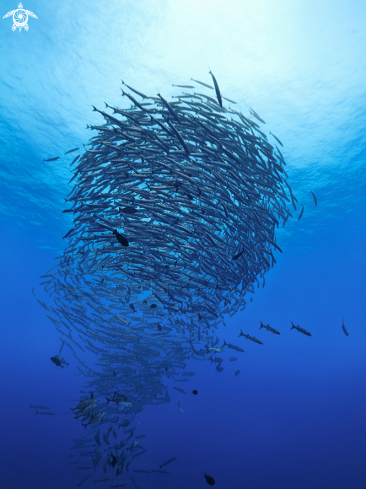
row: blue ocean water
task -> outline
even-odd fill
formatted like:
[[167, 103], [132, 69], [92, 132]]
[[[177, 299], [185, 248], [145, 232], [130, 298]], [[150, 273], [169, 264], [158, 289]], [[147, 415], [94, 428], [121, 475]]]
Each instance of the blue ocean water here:
[[[305, 210], [300, 222], [295, 217], [276, 233], [283, 255], [276, 254], [277, 264], [266, 276], [266, 287], [258, 289], [245, 310], [227, 320], [217, 333], [222, 339], [244, 347], [245, 353], [234, 364], [224, 360], [224, 371], [218, 374], [210, 363], [190, 361], [186, 369], [196, 371], [186, 390], [198, 389], [198, 396], [171, 391], [171, 403], [158, 406], [147, 406], [136, 418], [147, 452], [138, 459], [137, 469], [156, 467], [173, 456], [178, 459], [167, 467], [170, 474], [130, 474], [120, 482], [93, 483], [93, 476], [81, 488], [106, 487], [123, 482], [133, 488], [132, 475], [138, 488], [207, 488], [204, 473], [214, 476], [218, 489], [361, 489], [366, 487], [366, 226], [366, 2], [265, 0], [253, 2], [221, 1], [174, 1], [50, 2], [31, 0], [23, 5], [39, 18], [28, 17], [29, 30], [12, 30], [12, 17], [0, 20], [0, 162], [1, 262], [0, 381], [1, 402], [0, 487], [6, 489], [59, 489], [75, 487], [85, 476], [68, 463], [72, 440], [84, 435], [84, 428], [71, 415], [69, 399], [77, 399], [84, 384], [73, 363], [61, 370], [49, 360], [60, 348], [59, 335], [32, 294], [32, 287], [41, 290], [39, 277], [52, 267], [65, 248], [62, 238], [70, 228], [72, 219], [62, 212], [66, 195], [71, 191], [69, 166], [73, 155], [51, 162], [43, 161], [87, 143], [92, 134], [85, 125], [101, 122], [91, 105], [103, 109], [105, 101], [117, 107], [121, 100], [121, 79], [141, 92], [163, 94], [168, 100], [173, 93], [172, 84], [189, 84], [191, 77], [210, 83], [209, 68], [214, 72], [223, 94], [236, 102], [238, 109], [247, 114], [251, 106], [266, 122], [266, 127], [281, 139], [291, 186]], [[48, 405], [56, 416], [35, 416], [29, 404]], [[263, 340], [263, 347], [237, 337], [241, 328]], [[312, 331], [312, 338], [290, 330], [290, 320]], [[17, 1], [1, 1], [1, 16], [17, 8]], [[259, 329], [260, 320], [282, 332], [280, 337]], [[343, 318], [350, 335], [346, 338], [341, 327]], [[311, 190], [317, 195], [318, 207], [314, 206]]]

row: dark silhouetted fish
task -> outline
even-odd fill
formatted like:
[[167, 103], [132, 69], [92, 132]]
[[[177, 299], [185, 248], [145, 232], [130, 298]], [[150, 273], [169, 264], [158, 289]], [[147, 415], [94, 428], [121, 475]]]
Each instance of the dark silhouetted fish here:
[[345, 335], [348, 336], [349, 336], [349, 334], [344, 324], [344, 319], [342, 319], [342, 329]]
[[304, 206], [302, 206], [302, 209], [298, 217], [298, 222], [300, 220], [303, 214], [304, 210]]
[[208, 485], [212, 486], [215, 485], [215, 481], [213, 477], [206, 474], [204, 476]]
[[79, 148], [75, 148], [70, 150], [69, 149], [66, 153], [65, 151], [65, 155], [66, 155], [75, 151], [79, 150]]
[[105, 398], [107, 401], [106, 405], [108, 405], [110, 401], [116, 404], [127, 401], [127, 396], [123, 394], [121, 394], [116, 391], [113, 396], [112, 399], [110, 399], [106, 397]]
[[42, 161], [49, 162], [54, 161], [60, 158], [58, 157], [52, 157], [54, 158], [45, 159]]
[[275, 329], [268, 325], [261, 324], [263, 323], [261, 321], [260, 323], [260, 328], [258, 329], [262, 329], [263, 328], [277, 335], [280, 335], [280, 332], [279, 332]]
[[87, 426], [93, 424], [100, 422], [103, 418], [105, 414], [105, 412], [100, 412], [93, 415], [92, 416], [89, 420], [88, 423], [82, 425], [85, 427], [85, 430]]
[[244, 248], [242, 251], [232, 257], [232, 260], [237, 260], [244, 252]]
[[94, 439], [99, 446], [101, 445], [100, 438], [100, 430], [99, 430], [95, 433], [94, 438]]
[[292, 325], [293, 326], [289, 329], [295, 329], [300, 332], [304, 334], [304, 335], [311, 336], [312, 336], [310, 332], [306, 330], [306, 329], [299, 326], [293, 325], [295, 324], [291, 321], [290, 321]]
[[177, 459], [177, 457], [174, 457], [170, 459], [163, 463], [164, 464], [159, 465], [160, 469], [165, 466], [171, 463]]
[[313, 197], [315, 205], [316, 207], [317, 205], [317, 199], [314, 193], [313, 192], [312, 190], [311, 193]]
[[210, 70], [209, 72], [211, 75], [214, 85], [217, 99], [220, 106], [221, 108], [222, 106], [222, 100], [221, 95], [218, 84], [215, 77]]
[[245, 338], [262, 345], [264, 344], [259, 340], [253, 336], [252, 336], [249, 334], [244, 334], [241, 329], [239, 336], [240, 338], [240, 336], [244, 336]]
[[184, 394], [186, 394], [186, 393], [183, 389], [173, 386], [174, 389]]
[[51, 361], [57, 366], [61, 366], [59, 367], [63, 368], [65, 364], [66, 365], [68, 366], [69, 364], [63, 358], [58, 355], [55, 356], [51, 357], [50, 356]]
[[131, 214], [131, 215], [136, 213], [137, 211], [138, 210], [133, 207], [123, 207], [125, 208], [120, 208], [120, 211], [126, 214]]
[[129, 246], [129, 243], [126, 237], [118, 232], [115, 228], [112, 233], [115, 234], [115, 235], [118, 241], [122, 246], [127, 247]]
[[230, 343], [227, 343], [224, 339], [224, 346], [226, 346], [231, 349], [235, 349], [233, 350], [240, 352], [246, 352], [243, 349], [237, 346]]
[[279, 144], [283, 147], [283, 145], [281, 141], [273, 134], [270, 132], [271, 135], [276, 139]]

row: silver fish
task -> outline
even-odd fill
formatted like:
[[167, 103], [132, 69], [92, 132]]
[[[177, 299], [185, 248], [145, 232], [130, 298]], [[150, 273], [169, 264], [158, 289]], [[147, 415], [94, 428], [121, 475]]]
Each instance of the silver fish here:
[[264, 344], [259, 340], [253, 336], [252, 336], [249, 334], [244, 334], [241, 329], [239, 336], [240, 338], [240, 336], [244, 336], [245, 338], [250, 340], [259, 344], [263, 344], [262, 345]]
[[275, 329], [268, 325], [264, 325], [261, 321], [260, 324], [260, 328], [258, 329], [262, 329], [263, 328], [277, 335], [280, 335], [280, 332], [279, 332]]
[[290, 321], [292, 325], [290, 329], [295, 329], [300, 332], [308, 336], [312, 336], [310, 332], [306, 330], [306, 329], [299, 326], [293, 325], [295, 324], [291, 321]]

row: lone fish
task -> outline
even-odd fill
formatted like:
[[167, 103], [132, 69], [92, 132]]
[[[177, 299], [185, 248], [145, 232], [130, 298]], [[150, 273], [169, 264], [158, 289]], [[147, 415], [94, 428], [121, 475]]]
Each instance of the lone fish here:
[[293, 326], [289, 329], [295, 329], [300, 332], [308, 336], [312, 336], [312, 334], [304, 328], [303, 328], [299, 326], [293, 325], [295, 324], [291, 321], [290, 321], [292, 325]]
[[204, 476], [208, 485], [212, 486], [215, 485], [215, 481], [213, 477], [206, 474]]
[[250, 339], [250, 340], [259, 344], [263, 345], [263, 343], [259, 340], [253, 336], [252, 336], [249, 334], [244, 334], [241, 329], [239, 336], [240, 338], [240, 336], [244, 336], [246, 339]]
[[280, 335], [280, 332], [268, 325], [265, 325], [261, 322], [260, 328], [258, 329], [262, 329], [263, 328], [277, 335]]
[[313, 197], [315, 205], [316, 207], [317, 205], [317, 199], [314, 193], [313, 192], [312, 190], [311, 193]]
[[244, 250], [244, 248], [242, 251], [232, 257], [232, 260], [236, 260], [243, 254]]
[[70, 150], [69, 149], [66, 153], [65, 151], [65, 155], [66, 155], [72, 152], [79, 150], [79, 148], [75, 148]]
[[56, 160], [60, 158], [58, 157], [53, 157], [55, 158], [44, 159], [43, 161], [47, 162], [51, 162]]
[[119, 208], [120, 212], [122, 212], [126, 214], [133, 214], [137, 212], [137, 211], [134, 207], [128, 206], [127, 207], [121, 208], [121, 207]]
[[113, 235], [114, 233], [118, 241], [122, 246], [127, 247], [129, 246], [129, 243], [127, 239], [124, 235], [120, 234], [116, 229], [114, 230], [113, 231]]
[[218, 85], [218, 84], [215, 77], [210, 70], [209, 73], [211, 74], [213, 81], [218, 102], [221, 108], [223, 106], [222, 104], [222, 100], [220, 91]]
[[349, 334], [344, 324], [344, 319], [342, 319], [342, 329], [344, 333], [348, 338]]
[[58, 355], [55, 356], [51, 357], [50, 356], [51, 361], [57, 366], [60, 366], [62, 369], [64, 366], [64, 364], [69, 365], [63, 358]]
[[174, 457], [164, 462], [163, 464], [159, 465], [160, 469], [165, 466], [169, 464], [177, 459], [177, 457]]
[[301, 218], [303, 214], [304, 210], [304, 206], [302, 206], [302, 209], [299, 215], [298, 220], [298, 222]]

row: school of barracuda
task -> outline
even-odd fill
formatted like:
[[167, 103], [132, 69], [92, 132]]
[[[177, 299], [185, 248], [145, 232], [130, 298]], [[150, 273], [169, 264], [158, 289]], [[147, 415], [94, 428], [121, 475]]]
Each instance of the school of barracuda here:
[[[146, 451], [135, 433], [134, 418], [146, 404], [168, 403], [170, 399], [164, 378], [185, 383], [194, 372], [184, 372], [187, 359], [210, 360], [221, 373], [223, 359], [217, 356], [224, 346], [243, 353], [240, 347], [226, 343], [220, 349], [214, 332], [224, 319], [245, 308], [247, 293], [254, 293], [254, 286], [265, 285], [265, 274], [275, 263], [275, 250], [281, 251], [276, 243], [275, 230], [291, 216], [288, 204], [297, 202], [287, 181], [284, 159], [277, 145], [282, 143], [272, 134], [274, 147], [260, 128], [264, 122], [252, 108], [248, 117], [230, 107], [236, 103], [222, 96], [215, 78], [211, 73], [213, 86], [196, 80], [190, 85], [175, 85], [181, 92], [169, 102], [159, 94], [154, 97], [147, 96], [123, 84], [122, 96], [132, 107], [123, 109], [106, 105], [105, 110], [95, 109], [105, 121], [100, 126], [88, 126], [97, 132], [82, 155], [76, 156], [72, 163], [74, 185], [66, 200], [69, 207], [63, 211], [74, 215], [73, 226], [65, 237], [68, 243], [56, 266], [43, 276], [48, 304], [38, 299], [61, 335], [61, 351], [51, 361], [64, 368], [66, 361], [59, 355], [65, 344], [79, 363], [78, 369], [86, 378], [86, 390], [72, 408], [75, 418], [81, 419], [86, 431], [86, 437], [74, 441], [73, 452], [91, 461], [76, 468], [91, 471], [78, 485], [82, 484], [94, 473], [94, 482], [116, 481], [112, 478], [128, 472], [132, 461]], [[96, 354], [96, 362], [91, 369], [80, 356], [86, 349]]]

